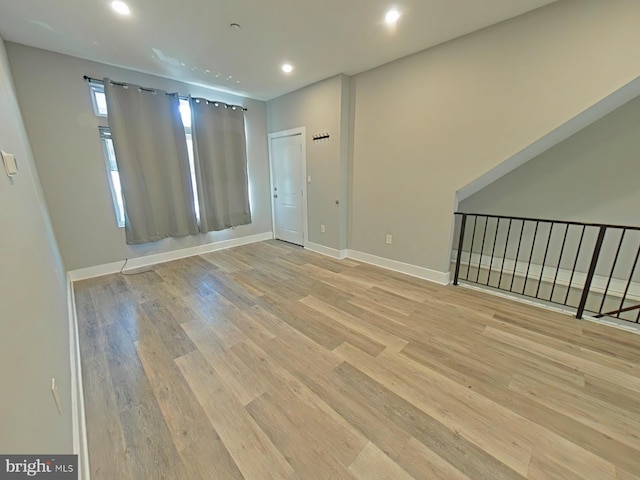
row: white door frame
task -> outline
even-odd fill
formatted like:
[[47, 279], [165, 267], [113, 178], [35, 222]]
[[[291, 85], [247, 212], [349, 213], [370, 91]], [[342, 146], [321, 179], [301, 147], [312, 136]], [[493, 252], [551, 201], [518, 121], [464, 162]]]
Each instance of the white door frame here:
[[308, 245], [308, 222], [307, 179], [306, 156], [306, 127], [299, 127], [291, 129], [268, 134], [269, 163], [270, 169], [270, 192], [272, 216], [272, 230], [274, 239], [276, 234], [275, 221], [275, 207], [273, 199], [274, 186], [273, 184], [274, 180], [273, 159], [271, 144], [272, 139], [301, 135], [302, 155], [302, 188], [303, 230], [303, 245], [306, 249]]

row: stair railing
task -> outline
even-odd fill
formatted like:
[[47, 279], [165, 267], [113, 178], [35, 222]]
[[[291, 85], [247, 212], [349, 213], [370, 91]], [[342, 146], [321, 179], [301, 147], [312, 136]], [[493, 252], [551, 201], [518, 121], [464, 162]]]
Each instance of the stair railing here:
[[640, 323], [640, 227], [470, 213], [456, 212], [457, 248], [455, 255], [454, 286], [462, 282], [480, 285], [574, 309], [577, 318], [582, 319], [586, 313], [597, 318], [608, 317]]

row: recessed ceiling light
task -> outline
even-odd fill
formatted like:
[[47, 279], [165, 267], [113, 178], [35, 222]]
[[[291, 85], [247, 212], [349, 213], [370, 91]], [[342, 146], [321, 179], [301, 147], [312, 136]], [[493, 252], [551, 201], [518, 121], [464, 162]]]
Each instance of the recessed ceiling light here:
[[114, 0], [111, 4], [112, 9], [118, 13], [122, 15], [130, 15], [130, 9], [128, 5], [124, 2], [120, 0]]
[[390, 9], [386, 14], [385, 18], [385, 22], [389, 25], [393, 25], [397, 22], [400, 17], [400, 12], [396, 9]]
[[242, 28], [240, 24], [234, 22], [230, 24], [230, 28], [236, 30], [240, 30]]
[[290, 73], [293, 71], [293, 67], [291, 64], [285, 63], [287, 64], [283, 64], [281, 68], [284, 73]]

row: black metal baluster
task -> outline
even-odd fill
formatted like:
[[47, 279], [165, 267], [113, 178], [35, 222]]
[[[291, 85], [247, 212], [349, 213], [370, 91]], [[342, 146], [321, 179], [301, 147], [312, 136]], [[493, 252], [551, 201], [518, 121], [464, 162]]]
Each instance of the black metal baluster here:
[[517, 268], [517, 264], [522, 241], [523, 234], [525, 226], [526, 220], [523, 220], [522, 225], [521, 231], [518, 244], [516, 255], [514, 262], [514, 266], [513, 270], [512, 279], [509, 292], [512, 292]]
[[[640, 248], [639, 248], [634, 261], [629, 278], [628, 282], [625, 289], [622, 300], [620, 304], [620, 308], [618, 309], [622, 310], [633, 278], [640, 254]], [[617, 318], [620, 318], [620, 311], [618, 311], [617, 316]]]
[[598, 313], [602, 313], [603, 312], [608, 292], [613, 276], [619, 255], [626, 233], [626, 229], [623, 229], [616, 253], [614, 258], [612, 267], [606, 286], [605, 290], [603, 294], [602, 301]]
[[481, 268], [482, 259], [486, 237], [487, 229], [489, 218], [485, 216], [485, 222], [483, 236], [482, 244], [480, 254], [478, 268], [476, 279], [476, 283], [479, 283], [479, 276]]
[[460, 269], [464, 238], [466, 224], [467, 214], [462, 214], [461, 224], [460, 229], [459, 242], [457, 256], [455, 271], [453, 284], [457, 286], [458, 282]]
[[502, 264], [501, 267], [499, 280], [498, 284], [498, 288], [502, 287], [501, 286], [501, 282], [503, 274], [506, 257], [506, 256], [508, 245], [512, 223], [512, 219], [509, 219], [508, 229], [507, 233], [507, 237], [505, 242], [505, 246], [503, 254]]
[[553, 283], [550, 296], [550, 301], [553, 302], [553, 295], [555, 288], [557, 280], [561, 265], [562, 258], [563, 254], [570, 225], [567, 223], [566, 227], [562, 245], [557, 265], [556, 272]]
[[535, 247], [535, 243], [536, 241], [539, 224], [539, 221], [536, 221], [536, 227], [535, 225], [534, 235], [532, 243], [530, 256], [528, 262], [524, 283], [522, 294], [525, 295], [526, 287], [532, 259]]
[[470, 270], [472, 263], [473, 248], [475, 243], [475, 239], [477, 220], [478, 216], [474, 214], [474, 223], [472, 235], [472, 241], [469, 255], [469, 259], [466, 277], [465, 276], [465, 280], [469, 280], [470, 272]]
[[[596, 269], [607, 228], [601, 225], [594, 249], [589, 269], [583, 289], [582, 295], [575, 318], [582, 319], [587, 300], [589, 295], [592, 281]], [[640, 248], [638, 253], [640, 254]]]
[[494, 238], [494, 242], [492, 250], [488, 276], [487, 283], [486, 285], [489, 286], [490, 282], [490, 278], [492, 270], [493, 259], [494, 257], [497, 240], [498, 235], [499, 231], [500, 222], [500, 218], [498, 218], [497, 221], [496, 226], [496, 230]]
[[[637, 274], [640, 262], [640, 247], [633, 262], [631, 274], [621, 299], [621, 308], [607, 312], [602, 312], [606, 306], [613, 283], [613, 278], [623, 257], [622, 247], [629, 243], [629, 231], [640, 231], [640, 227], [630, 226], [600, 224], [483, 214], [468, 214], [456, 211], [455, 215], [461, 215], [460, 234], [453, 282], [456, 286], [462, 280], [514, 293], [530, 298], [541, 299], [554, 303], [577, 308], [576, 317], [581, 318], [584, 314], [588, 300], [592, 297], [591, 292], [596, 270], [600, 262], [604, 247], [614, 254], [601, 300], [596, 302], [599, 306], [597, 317], [611, 316], [640, 324], [640, 305], [625, 307], [633, 293], [631, 287], [633, 276]], [[591, 260], [584, 285], [576, 285], [575, 289], [581, 292], [578, 304], [571, 297], [574, 280], [582, 275], [577, 269], [580, 260]], [[475, 217], [468, 257], [469, 261], [465, 279], [462, 278], [463, 249], [470, 229], [469, 221], [471, 216]], [[531, 238], [529, 256], [520, 262], [520, 255], [525, 249], [524, 233], [528, 222], [534, 222], [535, 226], [532, 237], [527, 231], [527, 240]], [[591, 242], [591, 237], [587, 238], [587, 228], [599, 230], [595, 244], [588, 258], [581, 258], [583, 247], [588, 251], [587, 244]], [[622, 230], [615, 252], [612, 245], [603, 245], [609, 229]], [[512, 244], [517, 242], [510, 237], [517, 235], [513, 221], [521, 221], [521, 226], [514, 259], [507, 262], [507, 256]], [[547, 238], [538, 273], [537, 269], [536, 250], [540, 241], [538, 236]], [[552, 250], [554, 234], [562, 224], [566, 227], [563, 233], [556, 233], [556, 237], [562, 236], [561, 245], [556, 261], [549, 260], [556, 257], [555, 242]], [[569, 234], [573, 226], [581, 227], [577, 248], [573, 249], [573, 233], [570, 239]], [[501, 230], [508, 219], [508, 223], [504, 246], [498, 246], [498, 236], [502, 235]], [[555, 301], [557, 291], [568, 281], [564, 300]], [[568, 279], [560, 275], [563, 264], [572, 264]], [[493, 245], [490, 245], [489, 228], [491, 219], [495, 219]], [[511, 280], [503, 289], [503, 278], [510, 273], [511, 261], [514, 265]], [[539, 273], [538, 283], [532, 288], [531, 294], [526, 293], [530, 282]], [[515, 279], [516, 275], [524, 276], [522, 288], [516, 288]], [[481, 268], [488, 267], [487, 279], [480, 283]], [[551, 285], [548, 295], [543, 292], [542, 283], [548, 280]], [[555, 264], [556, 271], [547, 279], [544, 272]], [[494, 275], [494, 264], [499, 276], [496, 286], [491, 281]], [[540, 224], [549, 224], [549, 230], [545, 236]], [[487, 263], [484, 258], [485, 248], [491, 252]], [[477, 268], [476, 276], [472, 279], [471, 268]], [[479, 217], [484, 217], [484, 225], [478, 226]], [[476, 243], [480, 243], [480, 249], [475, 253]], [[572, 262], [570, 249], [575, 250]], [[478, 262], [474, 262], [473, 255], [478, 255]], [[621, 315], [633, 312], [631, 316]], [[484, 228], [481, 236], [479, 228]], [[498, 258], [502, 250], [502, 259]]]
[[543, 259], [538, 286], [536, 293], [536, 298], [539, 298], [539, 294], [543, 277], [544, 270], [548, 253], [550, 243], [550, 239], [551, 239], [554, 226], [554, 223], [551, 223], [549, 234], [547, 241], [545, 252]]
[[586, 230], [586, 226], [583, 227], [574, 263], [571, 273], [564, 304], [568, 306], [568, 299], [571, 289], [573, 279], [577, 265], [584, 237]]

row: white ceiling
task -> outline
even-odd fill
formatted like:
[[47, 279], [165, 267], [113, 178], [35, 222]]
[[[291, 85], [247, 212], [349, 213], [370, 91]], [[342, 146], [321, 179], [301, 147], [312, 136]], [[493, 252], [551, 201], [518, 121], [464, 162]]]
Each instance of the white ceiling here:
[[[7, 40], [114, 65], [234, 92], [262, 100], [270, 99], [339, 73], [355, 74], [553, 2], [554, 0], [192, 0], [126, 0], [132, 11], [131, 17], [123, 17], [111, 11], [110, 0], [0, 0], [0, 34]], [[403, 13], [394, 32], [383, 21], [386, 11], [394, 5]], [[296, 66], [291, 75], [284, 75], [279, 68], [285, 60]], [[231, 22], [241, 23], [241, 31], [229, 28]]]

